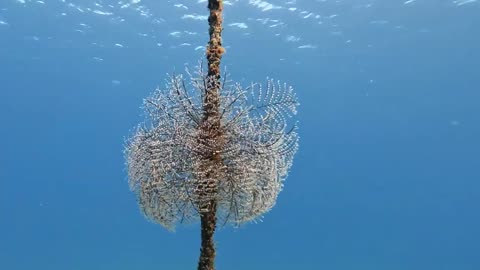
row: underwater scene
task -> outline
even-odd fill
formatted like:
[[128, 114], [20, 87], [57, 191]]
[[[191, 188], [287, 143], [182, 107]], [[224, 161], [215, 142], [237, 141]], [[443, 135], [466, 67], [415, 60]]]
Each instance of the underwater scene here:
[[480, 0], [51, 0], [0, 0], [0, 270], [184, 270], [267, 270], [480, 270]]

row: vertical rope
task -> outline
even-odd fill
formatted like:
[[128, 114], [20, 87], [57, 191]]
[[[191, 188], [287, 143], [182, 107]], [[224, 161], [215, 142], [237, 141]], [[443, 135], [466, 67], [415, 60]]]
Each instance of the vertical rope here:
[[[220, 123], [220, 90], [221, 86], [220, 81], [220, 63], [222, 55], [225, 51], [222, 45], [222, 22], [223, 0], [209, 0], [208, 7], [210, 14], [208, 19], [209, 25], [209, 35], [210, 37], [206, 51], [206, 57], [208, 61], [208, 71], [207, 75], [208, 87], [206, 90], [204, 104], [204, 118], [201, 128], [206, 140], [215, 144], [213, 148], [220, 150], [222, 144], [221, 139], [222, 135]], [[214, 236], [217, 221], [216, 214], [217, 209], [215, 195], [216, 191], [217, 171], [221, 164], [220, 151], [214, 151], [206, 155], [207, 170], [208, 172], [206, 176], [208, 183], [204, 183], [208, 186], [212, 187], [211, 194], [204, 194], [211, 200], [207, 202], [202, 202], [199, 209], [203, 209], [200, 215], [201, 223], [201, 246], [198, 270], [214, 270], [215, 253]]]

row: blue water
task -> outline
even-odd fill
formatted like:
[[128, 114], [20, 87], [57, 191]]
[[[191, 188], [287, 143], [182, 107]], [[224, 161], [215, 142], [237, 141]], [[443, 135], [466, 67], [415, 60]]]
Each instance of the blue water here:
[[[221, 228], [217, 234], [217, 269], [230, 269], [423, 270], [427, 269], [480, 270], [479, 244], [480, 240], [480, 70], [480, 2], [464, 0], [337, 0], [284, 0], [256, 1], [238, 0], [225, 5], [224, 45], [228, 48], [223, 61], [232, 79], [243, 82], [260, 81], [269, 76], [293, 84], [299, 97], [300, 149], [276, 206], [259, 224], [248, 224], [239, 228]], [[129, 191], [122, 152], [125, 139], [142, 119], [140, 105], [157, 85], [163, 85], [166, 73], [183, 72], [185, 65], [194, 66], [204, 55], [202, 49], [207, 40], [206, 3], [195, 0], [182, 1], [0, 0], [0, 270], [100, 270], [195, 269], [199, 251], [199, 224], [181, 226], [173, 233], [145, 220], [138, 209], [134, 194]]]

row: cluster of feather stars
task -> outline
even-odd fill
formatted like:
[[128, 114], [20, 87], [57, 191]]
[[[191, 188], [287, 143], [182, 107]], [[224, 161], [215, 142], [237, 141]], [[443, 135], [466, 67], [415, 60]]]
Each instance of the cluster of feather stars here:
[[[179, 223], [185, 223], [198, 220], [204, 202], [215, 200], [217, 214], [220, 223], [237, 225], [257, 219], [272, 208], [282, 187], [298, 145], [297, 125], [292, 118], [296, 113], [298, 102], [292, 87], [267, 78], [265, 85], [252, 84], [245, 88], [239, 84], [226, 80], [227, 76], [222, 77], [218, 96], [220, 107], [219, 119], [222, 132], [222, 149], [215, 148], [215, 141], [202, 140], [200, 125], [202, 124], [204, 98], [211, 85], [211, 80], [200, 67], [198, 71], [192, 74], [187, 71], [188, 81], [181, 75], [169, 76], [164, 88], [157, 88], [151, 96], [144, 100], [145, 120], [128, 140], [125, 149], [125, 153], [130, 187], [137, 195], [140, 207], [147, 218], [171, 230]], [[210, 165], [216, 166], [214, 175], [205, 173], [209, 165], [204, 154], [214, 148], [219, 152], [222, 162]], [[202, 192], [210, 188], [215, 192]]]

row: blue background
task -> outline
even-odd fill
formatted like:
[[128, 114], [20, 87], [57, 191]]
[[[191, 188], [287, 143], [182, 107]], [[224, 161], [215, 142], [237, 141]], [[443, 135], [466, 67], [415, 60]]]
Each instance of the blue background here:
[[[480, 54], [480, 4], [475, 1], [428, 0], [411, 2], [362, 0], [324, 1], [271, 1], [272, 9], [265, 2], [240, 0], [225, 6], [224, 44], [228, 47], [223, 62], [234, 80], [243, 82], [260, 81], [269, 76], [293, 84], [299, 97], [300, 149], [276, 206], [259, 224], [249, 224], [236, 229], [230, 227], [219, 229], [216, 235], [218, 269], [326, 269], [330, 270], [371, 269], [448, 269], [461, 270], [480, 269], [480, 156], [480, 76], [479, 72]], [[207, 15], [206, 3], [194, 1], [142, 1], [123, 7], [115, 1], [31, 1], [1, 0], [0, 8], [0, 269], [17, 270], [31, 269], [66, 270], [195, 269], [199, 252], [199, 224], [179, 226], [174, 234], [144, 219], [128, 186], [122, 151], [125, 138], [142, 118], [141, 102], [158, 85], [163, 85], [167, 72], [183, 71], [186, 62], [191, 66], [203, 57], [203, 50], [193, 50], [208, 41], [206, 20], [181, 19], [184, 14]], [[245, 22], [247, 29], [229, 24]], [[100, 15], [95, 9], [111, 13]]]

